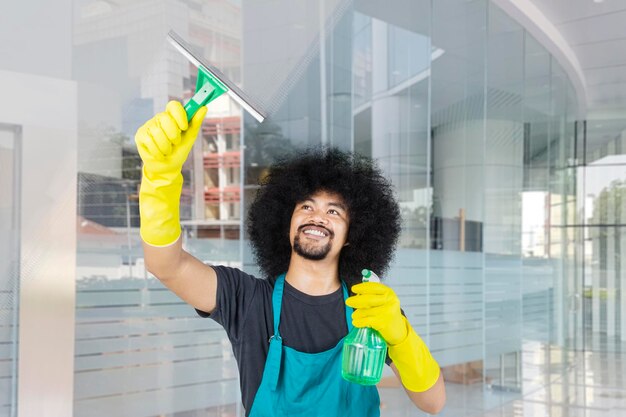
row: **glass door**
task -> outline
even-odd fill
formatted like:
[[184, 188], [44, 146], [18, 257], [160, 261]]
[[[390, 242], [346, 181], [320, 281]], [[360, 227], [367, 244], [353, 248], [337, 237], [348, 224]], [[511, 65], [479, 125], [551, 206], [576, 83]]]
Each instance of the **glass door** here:
[[19, 279], [19, 193], [20, 128], [16, 126], [0, 124], [0, 417], [13, 417], [17, 415], [17, 354]]
[[585, 348], [592, 351], [623, 352], [626, 346], [626, 319], [624, 315], [626, 308], [626, 229], [626, 210], [623, 206], [626, 202], [626, 155], [614, 155], [611, 159], [612, 163], [608, 164], [606, 159], [593, 162], [585, 167], [585, 181], [584, 274], [583, 287]]
[[584, 159], [580, 169], [583, 183], [579, 191], [583, 230], [583, 277], [582, 281], [583, 327], [586, 351], [619, 354], [626, 351], [626, 258], [626, 119], [620, 114], [600, 117], [596, 115], [583, 123], [583, 142], [582, 146]]

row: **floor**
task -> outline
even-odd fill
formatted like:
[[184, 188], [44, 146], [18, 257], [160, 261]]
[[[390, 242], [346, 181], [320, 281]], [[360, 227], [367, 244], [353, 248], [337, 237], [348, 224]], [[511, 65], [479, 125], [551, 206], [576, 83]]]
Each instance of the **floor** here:
[[[593, 347], [594, 351], [576, 352], [566, 352], [559, 348], [531, 343], [525, 344], [522, 358], [522, 389], [517, 392], [505, 391], [481, 384], [466, 385], [446, 383], [447, 404], [439, 416], [448, 417], [626, 417], [626, 343], [614, 339], [590, 340], [588, 349]], [[380, 388], [382, 417], [426, 416], [410, 403], [404, 392], [398, 388]]]

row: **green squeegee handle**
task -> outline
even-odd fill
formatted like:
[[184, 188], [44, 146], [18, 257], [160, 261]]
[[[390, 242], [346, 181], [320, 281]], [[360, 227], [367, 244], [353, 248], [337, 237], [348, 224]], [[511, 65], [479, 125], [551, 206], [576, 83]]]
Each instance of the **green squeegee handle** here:
[[185, 104], [184, 108], [187, 114], [188, 121], [190, 121], [201, 106], [205, 105], [217, 98], [228, 90], [224, 84], [210, 74], [210, 73], [202, 67], [198, 69], [198, 75], [195, 93], [189, 101]]

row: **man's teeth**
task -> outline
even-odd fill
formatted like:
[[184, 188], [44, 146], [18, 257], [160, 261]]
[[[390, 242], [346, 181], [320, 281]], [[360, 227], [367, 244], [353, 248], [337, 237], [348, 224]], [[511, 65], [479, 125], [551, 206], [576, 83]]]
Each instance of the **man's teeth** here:
[[304, 231], [305, 234], [309, 234], [318, 236], [323, 237], [324, 237], [327, 235], [322, 232], [317, 230], [308, 230]]

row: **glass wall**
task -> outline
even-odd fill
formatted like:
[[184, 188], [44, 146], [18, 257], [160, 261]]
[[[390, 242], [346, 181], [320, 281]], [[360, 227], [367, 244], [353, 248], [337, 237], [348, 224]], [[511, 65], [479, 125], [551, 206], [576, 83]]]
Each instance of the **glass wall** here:
[[[620, 288], [619, 261], [601, 258], [608, 249], [621, 254], [620, 233], [607, 234], [589, 226], [585, 252], [576, 243], [582, 236], [576, 209], [592, 193], [600, 201], [586, 217], [597, 224], [619, 224], [619, 182], [588, 187], [587, 194], [575, 194], [582, 174], [576, 146], [583, 130], [575, 121], [577, 103], [573, 87], [554, 58], [512, 18], [486, 0], [420, 0], [384, 3], [359, 0], [171, 0], [116, 2], [77, 0], [54, 12], [71, 21], [71, 33], [53, 30], [65, 42], [67, 66], [46, 75], [71, 79], [77, 86], [78, 161], [74, 389], [73, 414], [80, 417], [242, 415], [237, 369], [226, 334], [213, 321], [201, 318], [145, 270], [138, 230], [138, 187], [142, 167], [132, 139], [136, 129], [172, 99], [187, 101], [194, 92], [197, 71], [164, 40], [172, 28], [195, 47], [194, 51], [216, 66], [270, 112], [267, 121], [259, 124], [225, 96], [212, 103], [192, 154], [185, 165], [181, 211], [185, 249], [206, 263], [230, 265], [257, 274], [245, 233], [246, 212], [269, 165], [286, 152], [312, 145], [331, 145], [375, 158], [394, 186], [402, 211], [403, 230], [386, 282], [398, 292], [406, 316], [431, 349], [446, 377], [449, 401], [443, 416], [472, 415], [518, 397], [570, 365], [568, 350], [581, 348], [582, 258], [599, 259], [585, 277], [589, 289], [584, 298], [594, 313], [591, 328], [610, 328], [624, 336], [617, 296]], [[383, 415], [422, 415], [408, 400], [388, 368], [380, 388]], [[3, 337], [0, 341], [0, 387], [15, 387], [10, 365], [11, 326], [0, 321]], [[616, 169], [614, 165], [592, 168], [590, 157], [586, 175]]]

